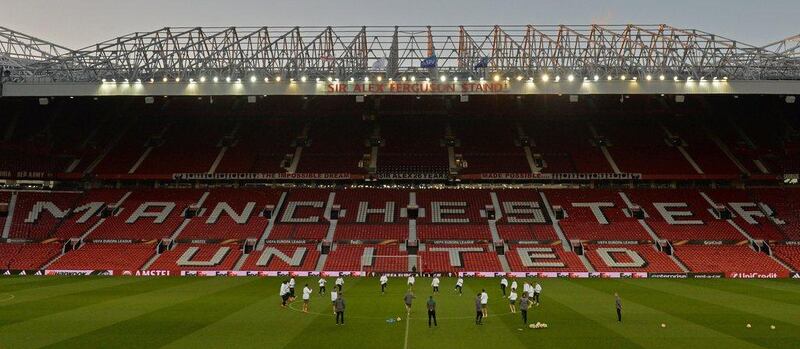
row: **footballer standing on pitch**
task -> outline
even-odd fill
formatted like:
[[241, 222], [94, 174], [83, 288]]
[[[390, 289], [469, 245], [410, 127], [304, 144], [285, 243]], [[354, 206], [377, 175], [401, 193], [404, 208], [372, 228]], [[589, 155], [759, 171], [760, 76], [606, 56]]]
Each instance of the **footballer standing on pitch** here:
[[476, 325], [482, 325], [483, 313], [481, 301], [481, 293], [479, 292], [476, 297], [475, 301], [476, 319], [475, 321]]
[[428, 320], [428, 324], [430, 328], [431, 326], [431, 321], [433, 321], [433, 325], [438, 327], [438, 325], [436, 317], [436, 303], [432, 296], [430, 296], [428, 302], [427, 300]]
[[308, 285], [306, 283], [302, 291], [303, 307], [303, 311], [304, 313], [308, 313], [308, 309], [309, 305], [310, 297], [313, 291]]
[[618, 293], [615, 292], [614, 297], [615, 295], [615, 306], [618, 319], [618, 323], [622, 321], [622, 307], [621, 300], [618, 294]]
[[342, 293], [339, 293], [335, 301], [334, 302], [334, 307], [336, 322], [337, 325], [339, 325], [341, 320], [341, 325], [344, 325], [344, 319], [345, 301], [344, 301]]
[[438, 276], [434, 276], [432, 280], [431, 287], [432, 285], [432, 291], [434, 294], [438, 294], [439, 292], [439, 288], [440, 280]]
[[320, 295], [324, 295], [326, 291], [326, 285], [327, 281], [323, 278], [325, 277], [320, 277], [319, 282], [318, 280], [319, 288], [319, 293]]
[[381, 294], [383, 294], [385, 293], [385, 289], [387, 286], [388, 282], [388, 278], [384, 273], [380, 278]]
[[527, 313], [531, 303], [529, 296], [529, 294], [523, 292], [522, 297], [521, 296], [519, 307], [521, 315], [523, 322], [524, 325], [527, 325], [528, 322]]

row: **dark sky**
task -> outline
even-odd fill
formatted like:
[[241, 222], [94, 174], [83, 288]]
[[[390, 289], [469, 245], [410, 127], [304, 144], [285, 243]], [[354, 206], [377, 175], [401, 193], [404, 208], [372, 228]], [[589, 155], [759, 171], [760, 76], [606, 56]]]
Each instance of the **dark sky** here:
[[366, 1], [344, 0], [296, 0], [292, 1], [216, 0], [0, 0], [0, 26], [4, 26], [73, 48], [81, 48], [119, 35], [137, 31], [146, 31], [167, 26], [360, 25], [377, 25], [542, 24], [651, 24], [664, 23], [680, 27], [699, 29], [759, 46], [800, 33], [800, 0], [673, 0], [669, 1], [595, 0], [527, 0], [469, 0], [453, 1], [431, 0], [378, 0]]

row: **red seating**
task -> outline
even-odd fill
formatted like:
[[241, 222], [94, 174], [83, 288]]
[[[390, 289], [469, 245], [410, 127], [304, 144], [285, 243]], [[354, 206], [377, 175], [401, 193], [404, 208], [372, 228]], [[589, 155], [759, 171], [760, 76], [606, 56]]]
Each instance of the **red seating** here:
[[608, 149], [619, 168], [621, 172], [651, 174], [685, 174], [693, 175], [697, 173], [675, 147], [668, 147], [666, 140], [668, 136], [648, 119], [642, 119], [638, 114], [633, 117], [625, 117], [617, 116], [611, 122], [596, 123], [598, 132], [605, 136], [612, 145]]
[[172, 124], [164, 136], [164, 141], [161, 145], [154, 147], [149, 154], [136, 170], [134, 174], [150, 174], [154, 175], [186, 172], [187, 173], [201, 173], [209, 171], [220, 150], [217, 146], [223, 137], [224, 133], [233, 127], [229, 123], [225, 124], [224, 119], [218, 118], [204, 118], [195, 116], [176, 124]]
[[[408, 192], [400, 190], [376, 189], [348, 189], [337, 191], [334, 203], [346, 211], [344, 216], [338, 219], [334, 240], [364, 240], [368, 241], [385, 240], [408, 240], [408, 219], [400, 216], [401, 209], [407, 206], [409, 198]], [[392, 213], [393, 222], [385, 222], [386, 214], [377, 213], [367, 214], [363, 222], [359, 222], [358, 213], [361, 202], [366, 202], [369, 209], [386, 209], [386, 202], [394, 202], [394, 209]]]
[[[488, 205], [492, 205], [488, 190], [421, 190], [416, 192], [417, 205], [426, 210], [425, 216], [417, 219], [417, 236], [420, 241], [431, 240], [491, 240], [491, 235], [486, 217], [481, 217], [481, 211]], [[464, 214], [440, 212], [438, 214], [432, 206], [432, 202], [449, 203], [464, 202], [467, 206], [459, 206], [449, 205], [440, 209], [463, 210]], [[460, 222], [453, 221], [460, 220]]]
[[[421, 272], [428, 272], [454, 273], [459, 272], [485, 272], [502, 270], [497, 254], [489, 249], [488, 245], [476, 244], [461, 244], [457, 245], [439, 244], [428, 244], [425, 251], [419, 251], [418, 255], [421, 259]], [[460, 253], [462, 266], [454, 266], [450, 261], [449, 251], [435, 251], [439, 248], [450, 248], [480, 248], [482, 251], [468, 251]]]
[[76, 200], [80, 197], [80, 193], [74, 192], [18, 192], [17, 199], [9, 237], [34, 240], [42, 240], [50, 236], [65, 217], [57, 217], [50, 211], [43, 206], [38, 210], [34, 210], [34, 206], [38, 204], [51, 203], [54, 205], [53, 210], [60, 211], [65, 214], [72, 208], [75, 207]]
[[[589, 244], [584, 246], [584, 254], [597, 272], [648, 272], [671, 273], [677, 273], [684, 272], [671, 260], [668, 255], [655, 249], [653, 245], [603, 245]], [[628, 250], [642, 258], [646, 263], [640, 267], [630, 266], [639, 261], [627, 253], [620, 249]], [[615, 262], [619, 263], [624, 266], [609, 265], [604, 259], [604, 256], [608, 256]], [[601, 255], [598, 249], [605, 249], [605, 252]]]
[[682, 261], [687, 268], [694, 272], [729, 273], [759, 273], [763, 274], [776, 273], [780, 276], [785, 276], [789, 273], [785, 268], [773, 260], [765, 254], [754, 251], [748, 246], [743, 245], [739, 246], [732, 245], [712, 246], [690, 245], [675, 246], [675, 256]]
[[755, 200], [745, 190], [725, 189], [717, 189], [715, 190], [703, 190], [701, 191], [710, 197], [715, 203], [726, 206], [730, 210], [733, 217], [733, 221], [741, 228], [747, 232], [752, 238], [766, 240], [785, 240], [785, 237], [769, 218], [755, 215], [746, 220], [742, 217], [734, 210], [732, 205], [748, 204], [753, 205], [741, 208], [747, 211], [755, 211], [762, 215], [766, 216], [758, 205], [759, 203]]
[[[338, 244], [335, 249], [329, 254], [324, 267], [324, 271], [349, 271], [380, 272], [408, 272], [408, 262], [407, 253], [400, 251], [398, 244], [380, 245], [364, 245]], [[362, 257], [366, 248], [374, 248], [373, 256], [385, 256], [371, 259], [372, 265], [362, 264]], [[390, 258], [384, 258], [387, 256], [393, 256]]]
[[256, 119], [242, 121], [236, 141], [222, 159], [216, 170], [217, 173], [238, 173], [243, 172], [266, 173], [282, 173], [286, 171], [279, 165], [286, 155], [294, 153], [294, 148], [290, 147], [292, 139], [299, 135], [302, 124], [282, 118], [268, 118], [263, 120]]
[[360, 271], [362, 268], [361, 260], [365, 245], [354, 245], [338, 244], [336, 249], [330, 252], [326, 261], [324, 268], [325, 271]]
[[[108, 218], [95, 230], [87, 237], [91, 240], [131, 240], [135, 241], [142, 240], [146, 241], [170, 237], [184, 220], [182, 213], [188, 206], [197, 202], [203, 194], [203, 190], [185, 189], [149, 189], [135, 191], [126, 199], [117, 215]], [[174, 203], [175, 207], [169, 213], [164, 221], [156, 224], [156, 217], [143, 217], [132, 223], [126, 222], [140, 206], [148, 202], [153, 203], [163, 202]], [[163, 207], [156, 207], [148, 212], [161, 212]]]
[[687, 144], [686, 150], [706, 175], [740, 174], [740, 170], [735, 165], [722, 151], [717, 144], [712, 141], [712, 139], [704, 125], [694, 118], [680, 119], [673, 118], [665, 120], [667, 126], [674, 135], [679, 137], [684, 140]]
[[[641, 189], [641, 190], [625, 190], [634, 204], [640, 205], [649, 216], [646, 221], [660, 238], [671, 240], [725, 240], [738, 241], [746, 238], [726, 221], [716, 219], [709, 211], [711, 205], [705, 201], [697, 190], [682, 189], [654, 190]], [[672, 211], [691, 211], [691, 216], [677, 217], [676, 220], [699, 220], [703, 224], [669, 224], [657, 210], [653, 203], [673, 203], [686, 204], [686, 207], [674, 207], [667, 210]]]
[[557, 121], [544, 120], [533, 122], [526, 127], [526, 131], [535, 144], [533, 152], [541, 154], [547, 166], [543, 169], [546, 173], [574, 173], [578, 172], [601, 173], [612, 173], [613, 171], [610, 165], [603, 155], [599, 148], [591, 144], [592, 136], [586, 122], [566, 121]]
[[297, 170], [298, 173], [354, 173], [365, 172], [357, 166], [364, 154], [370, 152], [365, 143], [371, 132], [370, 125], [360, 119], [352, 117], [341, 117], [334, 119], [323, 119], [317, 120], [311, 125], [309, 137], [311, 145], [304, 148]]
[[[549, 218], [538, 191], [532, 190], [495, 190], [501, 205], [505, 203], [519, 202], [532, 203], [538, 204], [541, 217], [534, 219], [535, 214], [531, 213], [520, 214], [507, 212], [505, 207], [501, 208], [504, 210], [502, 218], [496, 222], [496, 228], [501, 239], [508, 241], [541, 241], [558, 240], [558, 237], [551, 223], [549, 223]], [[514, 207], [514, 209], [536, 210], [535, 208], [528, 206]], [[527, 223], [523, 220], [533, 220], [537, 223]], [[547, 222], [543, 223], [538, 223], [544, 218]], [[514, 222], [509, 221], [512, 215]]]
[[[324, 216], [325, 206], [327, 203], [330, 192], [326, 190], [318, 190], [311, 189], [307, 190], [298, 190], [289, 192], [284, 205], [269, 236], [270, 240], [302, 239], [313, 240], [323, 240], [326, 236], [330, 225], [328, 220]], [[290, 201], [293, 202], [316, 202], [322, 205], [318, 207], [312, 207], [305, 205], [296, 207], [290, 218], [287, 206]], [[314, 222], [296, 222], [303, 219], [312, 219], [317, 220]]]
[[[101, 218], [99, 212], [96, 212], [84, 222], [79, 222], [88, 211], [93, 210], [90, 208], [85, 212], [75, 212], [69, 215], [57, 228], [52, 237], [58, 239], [64, 240], [66, 239], [80, 237], [95, 225]], [[76, 202], [74, 207], [80, 207], [94, 203], [101, 203], [105, 205], [114, 204], [118, 203], [125, 195], [129, 191], [122, 189], [96, 189], [83, 194], [80, 199]]]
[[[612, 190], [597, 190], [565, 189], [561, 190], [549, 190], [544, 192], [551, 206], [561, 206], [566, 212], [566, 217], [558, 222], [567, 239], [592, 240], [632, 241], [653, 240], [635, 218], [626, 216], [623, 211], [627, 206], [620, 196], [618, 191]], [[575, 207], [575, 203], [612, 203], [614, 207], [604, 207], [600, 209], [609, 224], [601, 224], [590, 207]]]
[[[509, 266], [512, 271], [519, 272], [588, 272], [576, 253], [564, 251], [561, 245], [544, 245], [522, 244], [509, 245], [509, 248], [505, 253]], [[540, 249], [532, 252], [541, 256], [535, 259], [534, 262], [551, 263], [559, 263], [564, 266], [528, 266], [524, 264], [519, 249], [526, 249], [530, 248]], [[551, 255], [556, 258], [550, 258]]]
[[516, 146], [514, 141], [519, 138], [513, 125], [505, 120], [485, 119], [481, 121], [481, 128], [474, 127], [465, 121], [456, 120], [452, 123], [454, 127], [454, 137], [460, 141], [460, 145], [455, 148], [456, 153], [460, 153], [469, 165], [459, 173], [491, 173], [495, 172], [516, 173], [530, 173], [531, 169], [521, 147]]
[[89, 243], [82, 246], [78, 249], [67, 253], [59, 258], [50, 265], [48, 269], [59, 270], [139, 270], [156, 252], [154, 244], [97, 244]]
[[0, 269], [21, 270], [31, 270], [38, 269], [57, 256], [61, 253], [61, 245], [57, 243], [35, 244], [5, 244], [0, 244]]
[[797, 198], [800, 197], [800, 189], [794, 188], [782, 188], [780, 189], [755, 189], [750, 191], [755, 199], [768, 205], [775, 211], [776, 217], [780, 219], [784, 224], [777, 224], [775, 225], [783, 234], [787, 240], [792, 240], [796, 241], [800, 240], [800, 203]]
[[[203, 215], [193, 217], [178, 237], [179, 240], [221, 240], [232, 239], [241, 240], [261, 237], [268, 223], [268, 218], [261, 215], [262, 210], [268, 205], [276, 206], [282, 191], [263, 189], [259, 190], [247, 189], [218, 188], [212, 190], [202, 205]], [[238, 215], [244, 214], [244, 208], [252, 202], [252, 210], [249, 216], [244, 223], [238, 223], [223, 210], [216, 222], [209, 223], [210, 216], [220, 203], [225, 203]]]
[[305, 248], [305, 253], [300, 264], [295, 266], [288, 264], [280, 258], [270, 258], [267, 264], [263, 266], [256, 265], [258, 261], [264, 251], [251, 251], [240, 270], [253, 271], [314, 271], [320, 256], [320, 252], [316, 250], [316, 244], [275, 244], [271, 243], [264, 246], [276, 249], [291, 258], [298, 250], [298, 248]]
[[800, 270], [800, 246], [792, 245], [772, 245], [771, 247], [774, 256], [780, 260], [788, 265], [796, 271]]
[[[147, 270], [233, 270], [236, 263], [242, 255], [242, 250], [240, 245], [236, 244], [179, 244], [171, 250], [163, 252], [153, 263]], [[211, 266], [178, 265], [178, 261], [191, 247], [195, 247], [199, 250], [191, 257], [190, 261], [211, 261], [217, 252], [224, 247], [228, 248], [227, 252], [223, 258], [218, 264]]]
[[[441, 121], [425, 118], [396, 118], [381, 121], [381, 136], [385, 140], [384, 145], [380, 148], [377, 163], [379, 173], [446, 173], [449, 167], [448, 157], [446, 148], [442, 146], [441, 142], [444, 137], [445, 126]], [[407, 127], [413, 123], [414, 127]]]

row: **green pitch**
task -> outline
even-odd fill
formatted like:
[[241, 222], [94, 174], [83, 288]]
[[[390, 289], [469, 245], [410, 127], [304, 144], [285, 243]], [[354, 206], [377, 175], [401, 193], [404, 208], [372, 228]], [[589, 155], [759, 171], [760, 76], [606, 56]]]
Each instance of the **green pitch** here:
[[[459, 297], [453, 290], [454, 279], [442, 278], [441, 294], [437, 296], [439, 323], [437, 328], [428, 328], [424, 303], [431, 293], [429, 279], [418, 277], [415, 292], [417, 296], [409, 318], [401, 299], [406, 290], [405, 279], [391, 279], [387, 294], [380, 295], [377, 278], [348, 278], [343, 289], [347, 305], [345, 326], [335, 326], [329, 295], [312, 297], [309, 314], [300, 312], [302, 305], [299, 300], [284, 309], [279, 306], [279, 279], [250, 277], [164, 278], [100, 277], [7, 277], [0, 279], [0, 348], [35, 348], [42, 347], [75, 348], [165, 347], [172, 348], [438, 348], [647, 348], [800, 348], [800, 282], [791, 280], [743, 280], [543, 279], [542, 305], [530, 311], [530, 321], [548, 323], [548, 329], [524, 329], [519, 314], [510, 314], [507, 300], [501, 297], [498, 279], [466, 279], [464, 295]], [[474, 324], [474, 298], [483, 287], [490, 294], [489, 316], [482, 327]], [[616, 322], [613, 294], [616, 290], [623, 300], [624, 323]], [[316, 279], [299, 278], [297, 292], [307, 282], [316, 291]], [[400, 322], [386, 323], [386, 319], [402, 317]], [[328, 278], [329, 290], [335, 279]]]

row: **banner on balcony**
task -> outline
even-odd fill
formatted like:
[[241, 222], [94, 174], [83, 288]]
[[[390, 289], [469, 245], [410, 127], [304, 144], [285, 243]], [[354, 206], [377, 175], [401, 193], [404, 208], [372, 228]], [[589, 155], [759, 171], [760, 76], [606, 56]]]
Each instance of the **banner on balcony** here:
[[348, 173], [173, 173], [172, 178], [176, 180], [198, 180], [203, 181], [226, 180], [344, 180], [353, 179], [354, 176]]
[[[532, 180], [536, 179], [543, 180], [640, 180], [642, 175], [639, 173], [480, 173], [480, 179], [491, 180]], [[468, 176], [462, 176], [466, 178]]]

